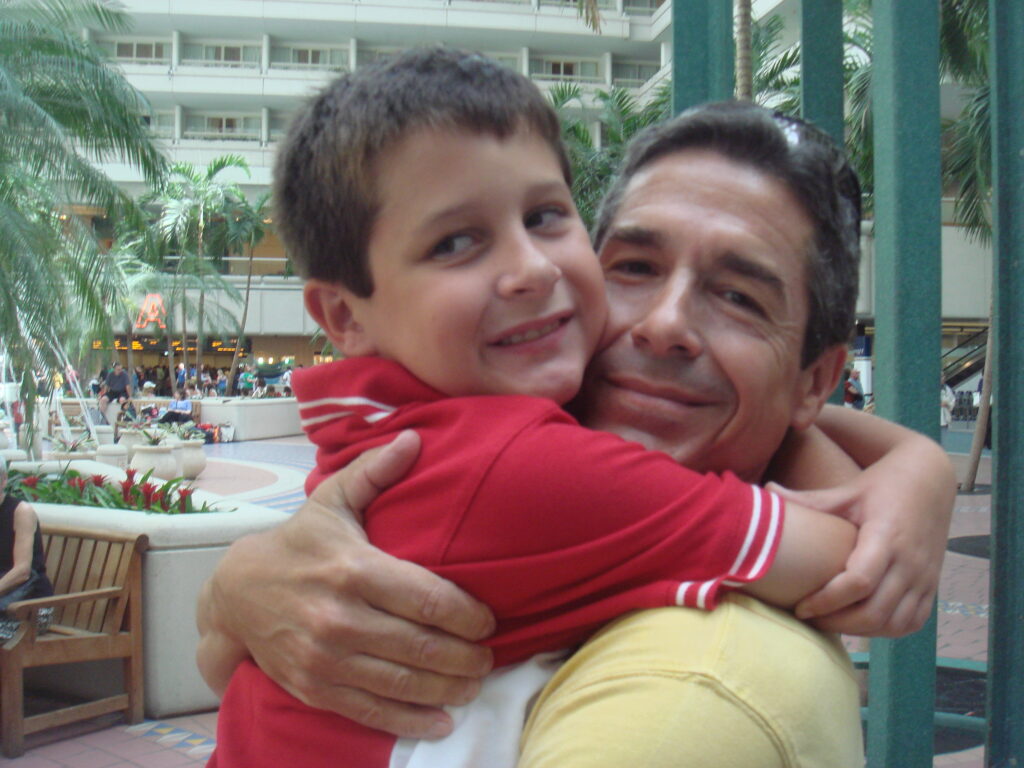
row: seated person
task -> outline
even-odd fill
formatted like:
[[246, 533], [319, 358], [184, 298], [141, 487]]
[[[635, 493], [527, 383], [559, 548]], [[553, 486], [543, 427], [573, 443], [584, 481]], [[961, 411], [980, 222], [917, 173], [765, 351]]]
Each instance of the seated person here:
[[[108, 406], [113, 403], [121, 404], [131, 397], [132, 391], [129, 373], [125, 371], [120, 362], [115, 362], [112, 369], [106, 376], [101, 394], [99, 396], [98, 406], [102, 414], [108, 413]], [[109, 423], [115, 423], [109, 419]]]
[[[815, 485], [837, 482], [781, 461], [799, 443], [809, 443], [820, 456], [828, 451], [798, 405], [807, 373], [826, 352], [844, 349], [853, 320], [859, 199], [837, 187], [836, 173], [847, 170], [821, 149], [831, 144], [794, 121], [777, 120], [769, 131], [763, 112], [747, 104], [730, 116], [705, 107], [638, 138], [623, 180], [609, 195], [599, 247], [609, 287], [611, 345], [599, 354], [586, 385], [585, 421], [663, 449], [689, 466]], [[304, 700], [402, 735], [437, 736], [451, 731], [452, 719], [434, 707], [471, 699], [488, 664], [488, 652], [459, 639], [480, 640], [495, 629], [485, 607], [429, 573], [371, 551], [351, 524], [326, 513], [337, 507], [338, 482], [324, 482], [304, 509], [279, 529], [234, 544], [200, 600], [201, 658], [252, 651], [263, 669]], [[851, 727], [833, 711], [857, 709], [848, 667], [831, 643], [782, 611], [726, 597], [728, 611], [649, 611], [625, 618], [591, 641], [602, 648], [568, 677], [596, 673], [581, 686], [618, 677], [624, 685], [591, 698], [597, 707], [630, 712], [631, 679], [651, 678], [645, 662], [681, 630], [643, 632], [646, 645], [606, 653], [604, 639], [667, 615], [691, 622], [687, 632], [732, 643], [733, 653], [692, 653], [690, 643], [669, 660], [675, 674], [661, 676], [678, 705], [650, 722], [672, 741], [679, 764], [747, 765], [729, 752], [742, 740], [710, 732], [702, 715], [710, 689], [732, 723], [754, 724], [771, 745], [759, 765], [858, 765], [859, 723]], [[934, 597], [955, 486], [948, 461], [934, 443], [876, 419], [861, 418], [858, 441], [844, 443], [860, 465], [882, 460], [836, 492], [818, 497], [861, 524], [860, 541], [845, 573], [800, 608], [825, 628], [867, 634], [902, 635], [923, 625]], [[561, 706], [549, 693], [567, 688], [557, 677], [531, 723], [525, 758], [553, 753], [529, 745], [563, 743], [576, 754], [562, 765], [602, 765], [608, 739], [635, 746], [630, 733], [614, 727], [581, 756], [579, 739], [558, 738], [558, 720], [540, 716]], [[748, 284], [764, 271], [735, 273], [735, 256], [757, 245], [792, 310], [754, 311], [747, 293], [721, 287], [745, 274]], [[685, 402], [673, 395], [714, 376], [732, 407], [686, 411]], [[743, 669], [722, 669], [728, 657], [761, 659], [759, 674], [779, 670], [775, 678], [744, 679]], [[836, 437], [850, 425], [832, 414], [820, 424]], [[606, 676], [599, 660], [639, 663]], [[769, 626], [782, 630], [770, 649], [759, 643]], [[793, 255], [804, 253], [815, 269], [794, 268]], [[387, 486], [386, 478], [375, 476], [358, 483], [363, 488]], [[782, 698], [793, 710], [766, 719]], [[794, 670], [814, 658], [810, 675], [793, 676]]]
[[178, 389], [175, 394], [175, 398], [168, 404], [166, 412], [158, 419], [159, 423], [184, 423], [192, 420], [192, 403], [184, 389]]
[[[0, 639], [11, 639], [21, 623], [6, 615], [6, 610], [12, 603], [28, 599], [51, 596], [55, 593], [45, 571], [45, 560], [38, 520], [31, 505], [7, 493], [8, 473], [6, 460], [0, 456]], [[44, 632], [52, 620], [53, 608], [39, 610], [37, 618], [37, 632]]]

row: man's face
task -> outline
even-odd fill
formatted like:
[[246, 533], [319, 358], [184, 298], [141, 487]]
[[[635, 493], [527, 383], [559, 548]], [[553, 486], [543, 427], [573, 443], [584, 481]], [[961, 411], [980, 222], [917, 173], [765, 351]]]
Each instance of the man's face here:
[[808, 314], [805, 263], [813, 225], [784, 183], [708, 150], [684, 150], [652, 162], [633, 177], [599, 254], [606, 279], [610, 313], [605, 348], [588, 368], [580, 417], [589, 427], [606, 430], [670, 454], [680, 462], [703, 471], [731, 470], [748, 480], [758, 480], [789, 426], [805, 427], [813, 420], [829, 390], [829, 372], [822, 371], [829, 353], [803, 371], [799, 360]]

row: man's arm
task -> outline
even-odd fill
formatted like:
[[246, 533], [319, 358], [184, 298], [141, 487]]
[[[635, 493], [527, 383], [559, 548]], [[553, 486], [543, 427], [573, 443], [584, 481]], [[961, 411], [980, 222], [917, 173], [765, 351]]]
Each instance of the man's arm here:
[[896, 424], [850, 409], [826, 407], [817, 423], [824, 435], [836, 442], [857, 464], [868, 468], [849, 479], [844, 474], [817, 476], [809, 472], [781, 476], [783, 482], [794, 484], [794, 476], [803, 487], [831, 489], [798, 495], [783, 490], [787, 498], [798, 500], [814, 508], [828, 510], [855, 523], [859, 529], [857, 545], [847, 562], [845, 571], [797, 607], [797, 616], [812, 618], [821, 629], [873, 636], [900, 636], [918, 630], [927, 619], [937, 587], [956, 491], [956, 477], [951, 463], [942, 448], [928, 438]]
[[451, 718], [438, 707], [471, 701], [492, 662], [490, 650], [473, 644], [493, 632], [493, 618], [488, 609], [445, 580], [416, 565], [392, 558], [369, 545], [356, 515], [346, 509], [362, 510], [383, 489], [401, 477], [412, 463], [420, 447], [417, 436], [405, 432], [371, 461], [360, 460], [322, 483], [298, 513], [274, 530], [245, 537], [232, 545], [201, 594], [196, 617], [202, 638], [196, 659], [207, 683], [222, 693], [235, 666], [249, 655], [277, 682], [307, 704], [335, 711], [368, 726], [411, 737], [439, 737], [451, 731]]

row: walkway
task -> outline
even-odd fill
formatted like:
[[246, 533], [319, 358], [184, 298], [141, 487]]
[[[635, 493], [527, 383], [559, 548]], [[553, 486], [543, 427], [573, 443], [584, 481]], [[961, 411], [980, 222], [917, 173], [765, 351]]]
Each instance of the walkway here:
[[[27, 740], [30, 748], [25, 756], [10, 761], [0, 757], [0, 766], [19, 768], [176, 768], [180, 766], [204, 765], [214, 745], [216, 711], [129, 726], [122, 723], [34, 748], [32, 737]], [[291, 512], [299, 507], [303, 501], [302, 481], [314, 462], [314, 449], [304, 437], [205, 446], [210, 461], [197, 487]], [[949, 551], [945, 559], [939, 593], [939, 656], [984, 661], [987, 653], [988, 596], [988, 559]], [[990, 497], [986, 494], [958, 496], [950, 538], [989, 534]], [[935, 768], [981, 768], [983, 762], [982, 748], [974, 748], [939, 756], [934, 761]], [[983, 460], [978, 483], [990, 483], [988, 458]], [[952, 455], [962, 476], [965, 456]], [[956, 681], [947, 681], [939, 686], [948, 693]]]

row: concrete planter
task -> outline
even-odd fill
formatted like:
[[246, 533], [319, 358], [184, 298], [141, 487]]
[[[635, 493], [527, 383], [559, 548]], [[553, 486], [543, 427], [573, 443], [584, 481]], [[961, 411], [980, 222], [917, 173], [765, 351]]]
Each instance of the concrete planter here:
[[255, 440], [302, 434], [296, 398], [283, 398], [259, 399], [234, 398], [226, 399], [203, 399], [202, 404], [202, 418], [204, 422], [215, 424], [230, 424], [233, 428], [233, 439], [238, 441]]
[[[145, 709], [147, 717], [159, 718], [217, 708], [218, 700], [201, 679], [194, 662], [199, 637], [195, 625], [195, 602], [202, 583], [209, 577], [230, 543], [250, 532], [268, 529], [288, 518], [287, 513], [223, 499], [198, 490], [193, 497], [197, 503], [214, 502], [225, 511], [184, 515], [150, 514], [134, 511], [33, 503], [41, 522], [70, 525], [82, 528], [148, 534], [150, 546], [143, 559], [143, 606]], [[96, 663], [90, 673], [80, 674], [81, 666], [76, 666], [74, 675], [62, 674], [60, 666], [45, 668], [35, 680], [52, 689], [92, 696], [114, 689], [111, 680], [119, 681], [120, 663]], [[124, 473], [110, 466], [91, 462], [75, 462], [74, 468], [85, 474], [102, 473], [114, 480], [124, 479]]]

